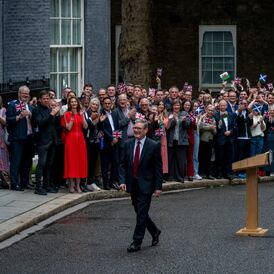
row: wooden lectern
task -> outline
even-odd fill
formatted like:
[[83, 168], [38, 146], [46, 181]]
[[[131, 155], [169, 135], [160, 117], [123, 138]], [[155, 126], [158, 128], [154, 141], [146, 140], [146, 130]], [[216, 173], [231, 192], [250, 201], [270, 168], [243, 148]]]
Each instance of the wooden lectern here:
[[243, 228], [236, 232], [237, 235], [242, 236], [263, 236], [267, 233], [268, 229], [265, 229], [258, 227], [258, 182], [257, 171], [258, 167], [270, 164], [272, 161], [272, 151], [252, 157], [236, 162], [232, 164], [232, 169], [235, 171], [246, 170], [247, 175], [246, 186], [247, 184], [246, 193], [246, 208], [247, 212], [246, 219], [246, 227]]

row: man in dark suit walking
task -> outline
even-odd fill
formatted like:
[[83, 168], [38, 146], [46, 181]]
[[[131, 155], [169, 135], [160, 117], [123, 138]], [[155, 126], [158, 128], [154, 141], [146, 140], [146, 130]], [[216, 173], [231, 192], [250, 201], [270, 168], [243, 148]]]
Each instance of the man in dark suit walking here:
[[128, 252], [135, 252], [141, 249], [142, 240], [143, 240], [146, 228], [147, 228], [152, 237], [152, 246], [158, 245], [159, 240], [159, 236], [161, 232], [148, 215], [153, 192], [158, 198], [162, 188], [162, 162], [161, 158], [160, 145], [156, 142], [146, 137], [146, 134], [148, 130], [148, 123], [144, 120], [136, 120], [134, 127], [134, 138], [126, 142], [124, 151], [123, 158], [120, 164], [120, 186], [122, 190], [125, 190], [131, 194], [132, 203], [137, 216], [137, 221], [133, 236], [133, 241], [128, 248]]

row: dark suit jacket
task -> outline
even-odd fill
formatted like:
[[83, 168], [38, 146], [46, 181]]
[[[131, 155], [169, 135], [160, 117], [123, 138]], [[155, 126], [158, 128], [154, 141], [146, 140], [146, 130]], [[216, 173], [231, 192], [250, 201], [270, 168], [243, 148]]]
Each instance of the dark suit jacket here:
[[119, 144], [124, 144], [124, 142], [128, 139], [127, 134], [128, 125], [130, 121], [130, 118], [126, 117], [125, 116], [121, 108], [119, 106], [113, 110], [113, 114], [117, 120], [118, 122], [117, 130], [123, 131], [122, 132], [122, 138], [119, 142]]
[[[250, 122], [250, 117], [249, 119], [248, 114], [247, 112], [245, 117], [243, 114], [236, 114], [237, 132], [236, 136], [238, 137], [251, 137]], [[247, 132], [247, 136], [246, 135]]]
[[214, 115], [215, 121], [216, 119], [217, 134], [215, 135], [215, 139], [217, 143], [217, 145], [223, 145], [229, 143], [233, 143], [234, 135], [236, 131], [236, 126], [235, 115], [231, 113], [228, 113], [227, 120], [228, 118], [228, 126], [227, 130], [232, 132], [231, 133], [229, 136], [225, 136], [224, 134], [226, 130], [226, 128], [224, 120], [221, 116], [220, 118], [220, 112], [218, 112]]
[[[104, 134], [104, 138], [105, 148], [109, 148], [113, 139], [113, 133], [110, 122], [107, 116], [106, 118], [101, 124], [100, 122], [99, 128]], [[112, 110], [111, 114], [113, 121], [115, 131], [116, 130], [118, 129], [118, 120], [117, 116]], [[101, 112], [106, 115], [105, 111]]]
[[[162, 190], [162, 164], [160, 143], [156, 142], [146, 137], [140, 158], [139, 162], [138, 171], [138, 183], [140, 192], [144, 194], [152, 194], [156, 190]], [[120, 163], [120, 184], [126, 184], [128, 192], [132, 193], [133, 179], [133, 162], [134, 160], [133, 155], [134, 151], [135, 139], [131, 139], [126, 142], [124, 152], [122, 159]]]
[[234, 112], [233, 111], [231, 107], [230, 103], [227, 103], [227, 112], [229, 113], [233, 113], [237, 110], [238, 108], [238, 104], [235, 104], [234, 107]]
[[[20, 104], [19, 100], [14, 100], [9, 103], [7, 109], [6, 115], [8, 134], [9, 132], [9, 140], [10, 142], [22, 140], [26, 140], [28, 136], [27, 133], [27, 119], [25, 118], [21, 119], [18, 121], [16, 121], [16, 116], [20, 115], [20, 110], [16, 110], [16, 105]], [[31, 105], [28, 105], [29, 111], [32, 112], [33, 108]]]
[[45, 145], [52, 141], [55, 144], [57, 144], [57, 132], [55, 126], [55, 116], [51, 115], [51, 109], [47, 107], [40, 105], [38, 105], [33, 111], [32, 115], [32, 119], [38, 127], [38, 131], [39, 132], [35, 133], [35, 138], [37, 145]]

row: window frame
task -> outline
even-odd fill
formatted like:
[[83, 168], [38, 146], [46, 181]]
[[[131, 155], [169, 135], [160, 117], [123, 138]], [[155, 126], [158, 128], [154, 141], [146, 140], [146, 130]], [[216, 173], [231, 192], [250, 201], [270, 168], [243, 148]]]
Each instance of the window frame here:
[[234, 69], [235, 77], [237, 74], [237, 42], [236, 29], [236, 25], [200, 25], [199, 28], [199, 87], [202, 88], [216, 88], [221, 86], [221, 78], [220, 80], [220, 84], [206, 84], [202, 83], [202, 55], [203, 37], [205, 32], [230, 32], [232, 36], [232, 40], [234, 48]]
[[[85, 61], [84, 54], [84, 0], [80, 0], [80, 6], [81, 4], [80, 13], [81, 11], [80, 17], [72, 17], [73, 5], [72, 6], [73, 0], [69, 0], [71, 9], [69, 17], [61, 17], [61, 0], [54, 0], [58, 1], [59, 9], [59, 13], [57, 17], [50, 16], [50, 20], [59, 19], [59, 29], [58, 27], [59, 35], [59, 44], [50, 44], [50, 49], [60, 49], [65, 48], [63, 49], [68, 49], [72, 48], [77, 49], [77, 56], [78, 54], [77, 63], [77, 70], [79, 74], [78, 77], [78, 83], [77, 90], [74, 90], [78, 96], [81, 94], [84, 81], [84, 59]], [[81, 20], [80, 27], [81, 31], [80, 44], [72, 44], [73, 40], [72, 39], [71, 44], [61, 44], [62, 39], [61, 38], [62, 33], [61, 22], [62, 19], [68, 20], [69, 18], [71, 21], [76, 20]], [[57, 72], [52, 72], [50, 67], [50, 75], [55, 75], [66, 74], [70, 75], [71, 72], [69, 63], [71, 58], [69, 58], [68, 63], [68, 72], [59, 72], [59, 57], [57, 57]], [[62, 98], [62, 90], [59, 90], [59, 78], [57, 75], [56, 87], [51, 87], [56, 89], [56, 94], [58, 98]], [[71, 40], [73, 36], [73, 25], [72, 23], [70, 29]], [[68, 85], [70, 87], [70, 80]]]

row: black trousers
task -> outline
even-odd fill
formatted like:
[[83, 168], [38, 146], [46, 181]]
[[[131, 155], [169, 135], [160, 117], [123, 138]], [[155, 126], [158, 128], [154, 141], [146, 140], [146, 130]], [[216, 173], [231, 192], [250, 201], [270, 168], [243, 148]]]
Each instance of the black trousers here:
[[234, 159], [234, 144], [232, 143], [227, 143], [223, 145], [216, 145], [215, 149], [216, 159], [216, 171], [217, 175], [226, 177], [232, 174], [232, 163]]
[[169, 174], [169, 178], [174, 180], [183, 182], [184, 178], [186, 162], [186, 158], [187, 146], [184, 146], [178, 145], [178, 141], [173, 140], [173, 145], [172, 147], [168, 147], [168, 158]]
[[237, 150], [235, 152], [235, 160], [238, 161], [249, 157], [250, 153], [250, 139], [237, 139]]
[[88, 184], [92, 184], [94, 182], [95, 178], [95, 170], [98, 157], [99, 153], [99, 144], [94, 142], [92, 143], [87, 140], [87, 146], [88, 164], [88, 178], [87, 182]]
[[208, 176], [211, 175], [211, 159], [212, 153], [213, 141], [211, 140], [207, 142], [201, 141], [200, 140], [199, 151], [199, 157], [198, 155], [199, 161], [199, 174]]
[[[18, 141], [10, 142], [10, 173], [11, 185], [13, 186], [17, 185], [21, 185], [21, 187], [26, 187], [29, 183], [29, 178], [30, 172], [32, 165], [32, 159], [34, 155], [34, 148], [33, 143], [32, 136], [29, 136], [26, 140], [22, 140]], [[20, 181], [19, 183], [19, 179], [20, 177]]]
[[54, 170], [54, 182], [55, 186], [65, 185], [66, 179], [63, 178], [64, 172], [64, 147], [63, 143], [58, 143], [55, 149], [54, 164], [53, 162]]
[[[54, 167], [53, 163], [54, 165], [55, 150], [56, 146], [52, 141], [47, 144], [43, 145], [37, 145], [38, 163], [36, 169], [36, 188], [39, 188], [44, 187], [44, 188], [55, 185], [54, 184]], [[42, 181], [42, 176], [43, 178], [43, 184]]]
[[[115, 181], [117, 182], [119, 181], [118, 166], [119, 166], [118, 159], [117, 146], [115, 145], [108, 148], [101, 150], [101, 155], [100, 153], [101, 159], [101, 168], [103, 183], [104, 187], [107, 186], [111, 186]], [[110, 175], [109, 173], [110, 170]]]
[[151, 202], [152, 194], [144, 194], [140, 192], [138, 185], [138, 181], [134, 180], [131, 194], [132, 204], [134, 208], [136, 215], [136, 224], [133, 236], [133, 240], [135, 244], [140, 245], [142, 243], [145, 233], [146, 228], [152, 236], [154, 236], [158, 230], [157, 226], [155, 224], [151, 219], [149, 215], [149, 210]]

